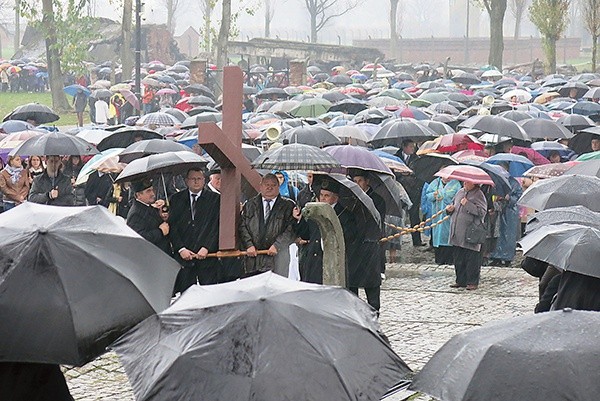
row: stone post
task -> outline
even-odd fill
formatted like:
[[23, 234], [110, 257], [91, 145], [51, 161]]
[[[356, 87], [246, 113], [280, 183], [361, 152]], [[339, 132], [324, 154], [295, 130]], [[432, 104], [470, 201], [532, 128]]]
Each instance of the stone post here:
[[194, 83], [206, 85], [207, 83], [206, 75], [207, 65], [207, 60], [192, 60], [190, 63], [190, 83], [192, 84]]

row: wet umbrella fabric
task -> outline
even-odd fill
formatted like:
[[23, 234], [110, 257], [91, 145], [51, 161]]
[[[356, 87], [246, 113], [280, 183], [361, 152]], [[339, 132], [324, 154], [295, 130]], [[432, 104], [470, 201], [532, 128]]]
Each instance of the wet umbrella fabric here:
[[464, 165], [452, 165], [441, 168], [434, 176], [450, 180], [455, 179], [462, 182], [467, 182], [475, 184], [489, 185], [493, 186], [495, 185], [489, 174], [482, 169], [474, 166]]
[[80, 90], [86, 97], [91, 95], [91, 91], [87, 88], [81, 85], [77, 84], [72, 84], [74, 85], [70, 85], [63, 88], [63, 91], [67, 94], [71, 96], [75, 96]]
[[[554, 177], [561, 176], [567, 172], [574, 165], [563, 163], [552, 163], [548, 164], [535, 166], [524, 172], [523, 175], [524, 177], [543, 178], [549, 178]], [[592, 174], [584, 174], [587, 175], [594, 175]]]
[[104, 139], [96, 146], [99, 151], [104, 151], [113, 148], [125, 148], [135, 142], [135, 137], [140, 137], [144, 140], [149, 139], [163, 139], [162, 135], [155, 131], [147, 128], [137, 127], [123, 127], [115, 131], [109, 136]]
[[320, 126], [315, 125], [311, 126], [302, 126], [290, 129], [284, 133], [284, 137], [291, 143], [300, 143], [317, 147], [323, 147], [333, 145], [340, 145], [341, 142], [328, 128]]
[[600, 355], [600, 338], [597, 334], [597, 328], [600, 323], [600, 314], [596, 312], [567, 310], [525, 316], [489, 323], [480, 328], [456, 335], [435, 354], [413, 381], [412, 389], [422, 391], [438, 399], [445, 401], [481, 400], [492, 401], [520, 400], [537, 401], [590, 400], [597, 398], [600, 388], [597, 372], [597, 362]]
[[55, 207], [28, 202], [1, 215], [0, 222], [0, 256], [5, 267], [0, 274], [0, 319], [0, 360], [77, 365], [82, 365], [104, 352], [105, 347], [138, 322], [168, 306], [175, 277], [179, 269], [178, 264], [129, 228], [122, 219], [112, 215], [104, 207]]
[[346, 169], [351, 169], [355, 168], [378, 173], [383, 173], [391, 176], [394, 174], [377, 155], [362, 147], [349, 145], [341, 145], [339, 146], [331, 146], [323, 149], [328, 153], [336, 160], [337, 160], [342, 167]]
[[503, 163], [507, 163], [509, 167], [509, 172], [511, 176], [516, 177], [522, 177], [525, 172], [534, 166], [534, 163], [527, 158], [523, 156], [510, 153], [499, 153], [487, 159], [487, 163], [497, 165]]
[[31, 130], [36, 129], [33, 125], [24, 121], [18, 120], [9, 120], [0, 124], [0, 128], [5, 133], [9, 134], [22, 131]]
[[456, 165], [459, 163], [450, 156], [432, 153], [421, 156], [419, 159], [414, 160], [410, 167], [414, 172], [417, 178], [428, 183], [435, 179], [435, 174], [442, 168], [449, 165]]
[[569, 131], [566, 127], [551, 120], [539, 119], [529, 119], [518, 122], [530, 138], [539, 139], [539, 138], [560, 139], [566, 138], [567, 139], [571, 138], [575, 135]]
[[93, 145], [86, 141], [75, 136], [57, 132], [50, 132], [50, 133], [28, 139], [11, 151], [10, 155], [19, 155], [23, 156], [38, 155], [94, 155], [99, 152]]
[[392, 145], [401, 146], [403, 139], [410, 139], [420, 141], [431, 139], [437, 137], [438, 134], [426, 126], [418, 123], [413, 120], [395, 120], [386, 124], [376, 133], [371, 142], [375, 147], [379, 147], [387, 145]]
[[129, 163], [137, 159], [153, 154], [181, 151], [191, 151], [190, 148], [184, 145], [170, 140], [158, 139], [152, 139], [148, 140], [144, 140], [133, 143], [123, 150], [119, 155], [119, 161], [125, 163]]
[[491, 192], [496, 195], [503, 196], [510, 193], [512, 190], [510, 182], [510, 175], [503, 167], [491, 164], [484, 162], [468, 161], [464, 161], [463, 164], [471, 165], [479, 168], [485, 171], [490, 177], [494, 183], [494, 186]]
[[35, 120], [39, 124], [45, 124], [57, 121], [60, 117], [49, 107], [35, 102], [16, 107], [10, 114], [5, 117], [3, 121], [12, 120], [23, 120], [21, 121]]
[[600, 158], [595, 160], [590, 160], [582, 162], [571, 167], [563, 173], [569, 175], [584, 175], [595, 176], [600, 178]]
[[549, 209], [535, 213], [528, 221], [526, 227], [526, 232], [528, 233], [546, 225], [561, 224], [565, 223], [570, 224], [575, 224], [594, 227], [600, 229], [600, 213], [594, 212], [583, 206], [571, 206], [567, 207], [560, 207]]
[[108, 131], [100, 129], [86, 129], [79, 131], [76, 135], [77, 137], [82, 139], [92, 144], [99, 144], [103, 140], [113, 134], [113, 132]]
[[252, 162], [252, 166], [256, 169], [272, 169], [295, 170], [327, 170], [340, 168], [339, 162], [329, 154], [323, 150], [313, 146], [293, 143], [271, 149], [263, 153]]
[[596, 278], [600, 278], [600, 269], [594, 261], [600, 260], [600, 228], [576, 224], [564, 223], [546, 226], [542, 229], [535, 230], [529, 233], [518, 242], [523, 248], [524, 255], [549, 263], [562, 270], [577, 273]]
[[521, 205], [529, 207], [538, 210], [544, 210], [557, 207], [575, 206], [579, 205], [584, 206], [593, 211], [600, 212], [600, 197], [597, 196], [600, 191], [600, 178], [591, 176], [575, 175], [563, 175], [563, 176], [541, 180], [536, 182], [525, 191], [518, 202]]
[[[268, 272], [260, 275], [229, 283], [210, 286], [193, 286], [167, 310], [146, 320], [124, 336], [114, 345], [139, 401], [154, 399], [196, 399], [200, 393], [203, 400], [274, 400], [311, 399], [377, 400], [385, 391], [411, 370], [381, 339], [373, 312], [366, 304], [343, 289], [292, 281]], [[350, 353], [347, 345], [350, 341], [354, 345]]]
[[116, 182], [133, 181], [153, 176], [159, 174], [169, 174], [167, 173], [178, 174], [184, 172], [191, 168], [203, 168], [208, 164], [208, 160], [188, 150], [183, 151], [170, 152], [151, 155], [143, 158], [134, 160], [126, 166], [116, 179]]
[[469, 118], [460, 124], [459, 127], [469, 128], [479, 130], [486, 133], [500, 135], [522, 140], [530, 140], [527, 134], [520, 125], [513, 121], [506, 118], [495, 115], [477, 115]]

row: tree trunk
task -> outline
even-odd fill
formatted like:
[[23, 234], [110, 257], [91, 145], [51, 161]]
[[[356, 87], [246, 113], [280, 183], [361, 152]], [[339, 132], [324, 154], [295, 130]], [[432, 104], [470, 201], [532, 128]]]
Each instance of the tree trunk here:
[[502, 71], [503, 63], [503, 52], [504, 48], [503, 37], [503, 22], [507, 6], [507, 0], [498, 0], [491, 3], [491, 6], [489, 11], [490, 23], [490, 51], [488, 59], [488, 63]]
[[211, 34], [211, 17], [212, 9], [209, 5], [208, 0], [204, 0], [205, 7], [204, 14], [204, 41], [203, 39], [204, 45], [204, 50], [209, 54], [212, 50], [211, 41], [212, 43]]
[[265, 0], [265, 23], [264, 34], [265, 38], [269, 38], [270, 36], [270, 31], [271, 13], [270, 0]]
[[597, 50], [598, 40], [598, 36], [594, 35], [592, 37], [592, 72], [595, 73], [597, 68]]
[[21, 0], [16, 0], [15, 3], [15, 26], [14, 45], [13, 54], [17, 52], [19, 50], [20, 46], [20, 8]]
[[70, 110], [70, 106], [63, 90], [64, 84], [64, 78], [61, 69], [59, 54], [56, 48], [57, 44], [56, 26], [55, 25], [53, 5], [52, 0], [42, 0], [42, 5], [43, 15], [42, 22], [48, 31], [45, 39], [48, 71], [50, 88], [52, 97], [52, 102], [54, 110], [58, 112]]
[[543, 38], [544, 51], [546, 55], [546, 74], [552, 74], [556, 73], [556, 45], [557, 39], [551, 38]]
[[132, 48], [132, 34], [133, 0], [124, 0], [123, 5], [122, 35], [121, 55], [122, 71], [122, 81], [130, 80], [132, 77], [132, 71], [134, 63]]
[[227, 50], [231, 21], [231, 6], [232, 0], [223, 0], [222, 9], [222, 19], [218, 37], [217, 48], [217, 87], [214, 93], [218, 96], [222, 91], [223, 75], [223, 67], [227, 65], [228, 56], [227, 54]]
[[174, 26], [173, 22], [174, 10], [173, 0], [167, 0], [167, 29], [172, 36], [174, 33]]
[[396, 59], [397, 51], [398, 40], [397, 25], [397, 12], [398, 8], [399, 0], [390, 0], [390, 14], [389, 18], [390, 28], [390, 41], [389, 58]]
[[310, 39], [311, 43], [317, 43], [318, 38], [317, 23], [317, 16], [316, 11], [314, 12], [311, 11], [310, 19], [311, 25], [311, 34]]
[[519, 9], [516, 13], [515, 19], [514, 38], [516, 41], [520, 36], [520, 32], [522, 20], [523, 13], [523, 9]]

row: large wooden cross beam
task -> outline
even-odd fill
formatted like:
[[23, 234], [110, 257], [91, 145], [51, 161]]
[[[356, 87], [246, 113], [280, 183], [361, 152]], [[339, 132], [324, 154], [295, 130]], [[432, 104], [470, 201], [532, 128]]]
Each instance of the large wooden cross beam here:
[[198, 125], [198, 142], [218, 164], [221, 169], [220, 227], [219, 236], [219, 250], [228, 251], [237, 249], [238, 227], [240, 207], [241, 183], [242, 176], [258, 193], [261, 176], [252, 167], [242, 152], [242, 114], [243, 92], [243, 77], [241, 69], [236, 66], [224, 67], [223, 86], [222, 129], [214, 123], [203, 122]]

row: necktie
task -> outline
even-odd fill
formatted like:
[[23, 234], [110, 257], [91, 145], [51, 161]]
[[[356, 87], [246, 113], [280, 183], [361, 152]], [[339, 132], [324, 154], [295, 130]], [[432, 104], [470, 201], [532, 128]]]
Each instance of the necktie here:
[[191, 193], [191, 217], [193, 221], [195, 218], [195, 206], [199, 195], [194, 193]]
[[265, 223], [268, 219], [271, 211], [271, 204], [270, 206], [271, 201], [269, 200], [264, 201], [266, 202], [264, 214]]

